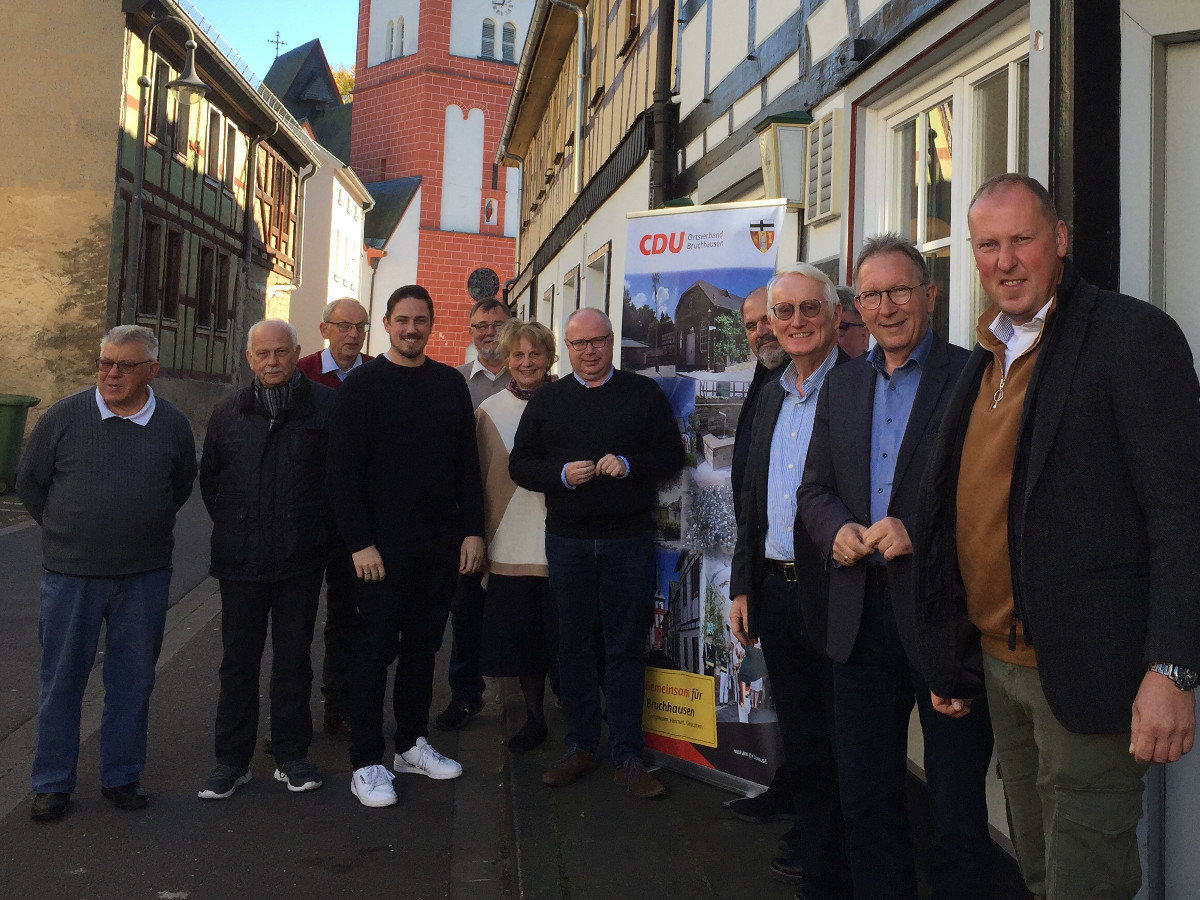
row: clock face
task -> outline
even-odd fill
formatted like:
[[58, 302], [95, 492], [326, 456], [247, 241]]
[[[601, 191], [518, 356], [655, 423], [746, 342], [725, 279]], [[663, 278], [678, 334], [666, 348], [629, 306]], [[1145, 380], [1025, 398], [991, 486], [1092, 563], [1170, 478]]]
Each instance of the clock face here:
[[512, 0], [492, 0], [492, 5], [496, 14], [501, 15], [506, 15], [511, 13], [513, 5]]

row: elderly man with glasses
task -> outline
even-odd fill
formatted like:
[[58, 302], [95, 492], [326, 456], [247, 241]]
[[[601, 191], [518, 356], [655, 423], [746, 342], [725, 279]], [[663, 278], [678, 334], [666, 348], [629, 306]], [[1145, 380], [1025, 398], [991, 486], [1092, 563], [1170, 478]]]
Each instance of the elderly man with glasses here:
[[[482, 572], [461, 575], [451, 606], [452, 647], [448, 667], [448, 679], [452, 698], [435, 719], [435, 726], [442, 731], [458, 730], [483, 709], [484, 681], [480, 673], [480, 660], [485, 592], [482, 586]], [[497, 298], [485, 298], [475, 302], [471, 308], [469, 330], [477, 358], [455, 367], [467, 382], [473, 408], [477, 409], [484, 400], [505, 390], [511, 379], [499, 343], [499, 329], [511, 318], [508, 308]]]
[[[322, 692], [325, 704], [323, 722], [325, 732], [345, 739], [351, 737], [348, 713], [348, 682], [350, 661], [358, 620], [354, 589], [355, 577], [349, 551], [343, 547], [337, 558], [330, 562], [325, 572], [326, 594], [326, 619], [323, 632], [325, 651], [322, 673]], [[328, 344], [327, 348], [300, 358], [296, 366], [308, 379], [337, 390], [350, 373], [372, 357], [362, 351], [370, 329], [368, 311], [355, 299], [347, 297], [332, 301], [324, 309], [320, 332]]]
[[556, 787], [569, 785], [596, 768], [601, 725], [596, 666], [596, 634], [602, 630], [605, 650], [605, 689], [610, 755], [616, 766], [614, 781], [639, 799], [662, 795], [664, 787], [644, 766], [641, 720], [645, 665], [643, 650], [651, 612], [655, 569], [653, 520], [659, 482], [678, 473], [685, 461], [682, 441], [666, 396], [652, 379], [613, 368], [613, 326], [603, 311], [587, 308], [574, 311], [566, 322], [566, 341], [573, 374], [540, 388], [530, 400], [516, 432], [508, 470], [517, 486], [546, 495], [546, 557], [559, 619], [559, 692], [567, 727], [565, 755], [543, 775], [543, 783]]
[[984, 785], [993, 743], [986, 705], [981, 701], [970, 718], [952, 719], [934, 712], [926, 683], [919, 673], [911, 539], [921, 482], [947, 401], [969, 353], [948, 343], [929, 327], [938, 292], [924, 258], [911, 242], [891, 233], [869, 238], [858, 255], [854, 274], [860, 315], [877, 344], [870, 353], [831, 373], [820, 399], [798, 503], [800, 517], [829, 571], [827, 652], [833, 661], [838, 771], [855, 895], [876, 898], [915, 898], [917, 884], [906, 799], [908, 724], [914, 705], [920, 716], [933, 825], [932, 891], [935, 897], [986, 897], [990, 891], [991, 853]]
[[82, 699], [95, 659], [102, 623], [106, 632], [103, 671], [105, 693], [100, 752], [102, 794], [121, 810], [141, 809], [150, 798], [139, 782], [146, 760], [148, 713], [167, 610], [176, 514], [191, 492], [197, 469], [193, 432], [184, 413], [154, 393], [149, 384], [159, 372], [157, 337], [145, 327], [129, 325], [114, 328], [101, 339], [97, 385], [60, 400], [41, 417], [31, 435], [15, 482], [18, 496], [42, 530], [43, 567], [39, 631], [43, 651], [36, 751], [32, 768], [33, 820], [60, 820], [76, 787]]
[[840, 301], [834, 285], [818, 268], [798, 262], [776, 274], [768, 286], [767, 308], [778, 343], [790, 358], [782, 373], [763, 387], [755, 419], [737, 519], [737, 536], [730, 580], [730, 626], [735, 639], [748, 648], [759, 639], [772, 685], [783, 752], [783, 774], [797, 812], [795, 824], [780, 843], [783, 854], [769, 865], [780, 881], [799, 884], [798, 898], [848, 898], [850, 894], [832, 743], [832, 671], [825, 653], [824, 571], [806, 534], [794, 533], [796, 490], [799, 486], [820, 396], [828, 372], [849, 359], [836, 343]]

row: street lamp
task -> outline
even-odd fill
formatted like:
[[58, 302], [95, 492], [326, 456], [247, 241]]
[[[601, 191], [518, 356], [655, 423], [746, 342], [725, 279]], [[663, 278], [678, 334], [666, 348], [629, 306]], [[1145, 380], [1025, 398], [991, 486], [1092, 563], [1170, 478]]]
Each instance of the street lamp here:
[[804, 174], [807, 143], [807, 127], [812, 121], [811, 116], [803, 112], [793, 112], [768, 117], [754, 128], [758, 136], [765, 190], [767, 197], [788, 199], [789, 206], [802, 204], [805, 193]]
[[167, 15], [154, 21], [145, 39], [142, 72], [138, 79], [139, 91], [137, 143], [135, 149], [135, 165], [131, 227], [128, 232], [129, 245], [126, 271], [130, 286], [121, 311], [121, 324], [135, 324], [141, 288], [140, 259], [143, 196], [147, 122], [147, 92], [151, 84], [149, 69], [151, 38], [160, 25], [173, 21], [183, 26], [189, 36], [185, 44], [185, 61], [181, 75], [167, 84], [167, 89], [176, 92], [178, 104], [189, 105], [198, 102], [210, 89], [197, 75], [195, 65], [195, 52], [197, 45], [191, 25], [182, 17]]

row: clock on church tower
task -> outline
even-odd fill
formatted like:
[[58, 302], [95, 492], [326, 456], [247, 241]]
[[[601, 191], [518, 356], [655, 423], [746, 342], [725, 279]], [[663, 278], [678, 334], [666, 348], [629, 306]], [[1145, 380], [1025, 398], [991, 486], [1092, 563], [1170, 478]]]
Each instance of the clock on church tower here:
[[512, 12], [513, 4], [513, 0], [492, 0], [492, 5], [494, 12], [498, 15], [508, 15]]

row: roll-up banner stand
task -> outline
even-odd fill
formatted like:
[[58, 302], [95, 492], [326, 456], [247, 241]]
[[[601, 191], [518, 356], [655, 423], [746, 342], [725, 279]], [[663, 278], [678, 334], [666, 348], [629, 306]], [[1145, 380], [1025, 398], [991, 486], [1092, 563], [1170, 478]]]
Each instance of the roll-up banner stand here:
[[768, 784], [782, 757], [772, 691], [760, 647], [743, 647], [733, 638], [728, 624], [730, 568], [736, 535], [730, 468], [739, 413], [755, 367], [739, 313], [746, 294], [770, 281], [778, 260], [793, 262], [797, 245], [797, 215], [780, 199], [631, 213], [628, 217], [620, 366], [653, 377], [668, 396], [688, 454], [681, 476], [659, 490], [656, 592], [648, 647], [643, 722], [647, 753], [656, 763], [735, 790]]

